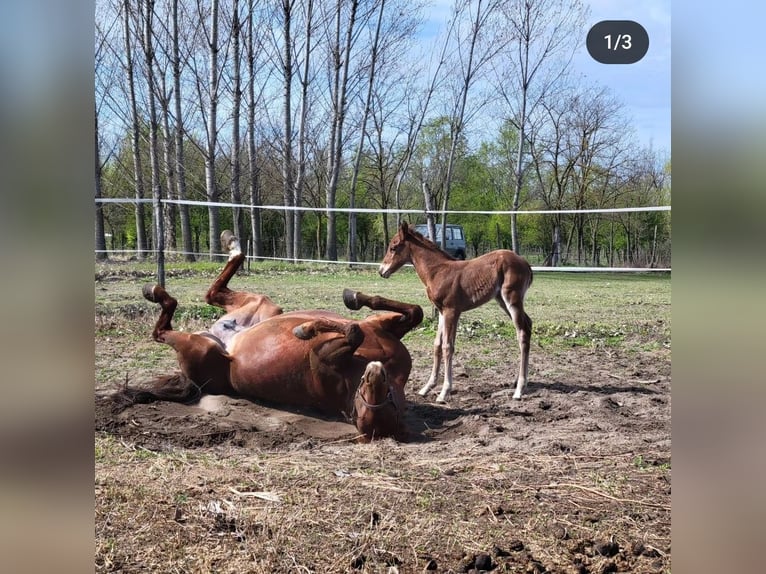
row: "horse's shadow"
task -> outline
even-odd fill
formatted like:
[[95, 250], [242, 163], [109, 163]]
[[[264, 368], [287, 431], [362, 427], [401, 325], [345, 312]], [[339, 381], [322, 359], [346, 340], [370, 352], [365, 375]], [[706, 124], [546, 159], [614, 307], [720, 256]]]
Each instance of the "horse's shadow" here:
[[[481, 406], [469, 408], [455, 407], [447, 405], [441, 405], [418, 400], [409, 402], [404, 418], [404, 422], [409, 432], [408, 443], [429, 442], [434, 440], [443, 433], [462, 425], [461, 418], [470, 415], [485, 414], [487, 409]], [[531, 416], [527, 413], [519, 411], [512, 414], [522, 416]]]
[[629, 384], [625, 385], [602, 384], [586, 385], [561, 381], [553, 381], [539, 382], [529, 381], [527, 384], [524, 397], [533, 397], [543, 391], [547, 391], [560, 394], [571, 394], [579, 392], [594, 394], [609, 395], [617, 393], [626, 393], [648, 395], [654, 395], [663, 394], [663, 391], [651, 388], [650, 386]]

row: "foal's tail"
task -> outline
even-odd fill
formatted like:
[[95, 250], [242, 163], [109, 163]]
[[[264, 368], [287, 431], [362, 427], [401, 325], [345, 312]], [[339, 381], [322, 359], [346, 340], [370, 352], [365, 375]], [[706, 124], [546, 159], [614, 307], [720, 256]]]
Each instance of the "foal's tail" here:
[[202, 390], [195, 382], [181, 373], [171, 375], [161, 376], [140, 387], [131, 387], [126, 384], [108, 398], [114, 403], [115, 410], [119, 412], [135, 404], [143, 404], [158, 401], [167, 401], [186, 404], [191, 404], [196, 402], [201, 398]]

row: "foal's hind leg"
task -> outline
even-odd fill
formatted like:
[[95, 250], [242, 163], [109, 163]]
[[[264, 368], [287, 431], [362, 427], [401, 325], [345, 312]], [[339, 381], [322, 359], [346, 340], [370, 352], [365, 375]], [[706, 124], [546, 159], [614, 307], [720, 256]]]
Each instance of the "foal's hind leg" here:
[[437, 397], [436, 402], [442, 403], [446, 401], [451, 392], [453, 381], [453, 362], [457, 327], [460, 317], [460, 313], [450, 309], [446, 309], [439, 317], [443, 317], [443, 321], [441, 344], [445, 372], [444, 373], [444, 379], [441, 391]]
[[498, 302], [501, 306], [513, 320], [516, 331], [520, 354], [519, 365], [519, 373], [517, 378], [515, 391], [513, 395], [513, 399], [520, 399], [527, 382], [528, 376], [528, 367], [532, 328], [532, 320], [525, 312], [523, 306], [523, 296], [519, 295], [517, 291], [513, 291], [508, 295], [498, 296]]
[[431, 373], [427, 382], [418, 392], [419, 395], [425, 397], [434, 388], [439, 377], [442, 360], [442, 344], [444, 329], [444, 319], [443, 314], [439, 311], [437, 333], [433, 345], [433, 360]]

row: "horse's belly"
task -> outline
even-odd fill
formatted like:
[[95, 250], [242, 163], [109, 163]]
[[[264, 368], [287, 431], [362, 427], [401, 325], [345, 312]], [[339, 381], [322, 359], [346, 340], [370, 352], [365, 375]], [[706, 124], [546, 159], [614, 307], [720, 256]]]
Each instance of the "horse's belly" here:
[[282, 317], [263, 322], [240, 334], [233, 340], [229, 350], [233, 358], [230, 371], [232, 385], [237, 392], [247, 397], [295, 407], [307, 407], [329, 412], [339, 410], [338, 405], [346, 401], [345, 393], [330, 381], [325, 380], [311, 368], [311, 346], [329, 336], [323, 335], [308, 341], [299, 339], [293, 335], [292, 329], [307, 319], [300, 317]]

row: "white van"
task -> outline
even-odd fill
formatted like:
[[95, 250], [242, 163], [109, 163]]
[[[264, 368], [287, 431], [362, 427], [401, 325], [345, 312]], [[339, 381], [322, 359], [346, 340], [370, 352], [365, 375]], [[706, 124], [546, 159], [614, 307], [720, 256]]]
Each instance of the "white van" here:
[[[464, 230], [461, 225], [451, 224], [447, 224], [446, 229], [446, 238], [445, 249], [449, 254], [458, 259], [463, 260], [466, 258], [466, 243]], [[429, 239], [428, 229], [426, 224], [417, 224], [414, 229]], [[442, 226], [438, 222], [435, 227], [436, 235], [436, 244], [441, 247], [441, 234]]]

